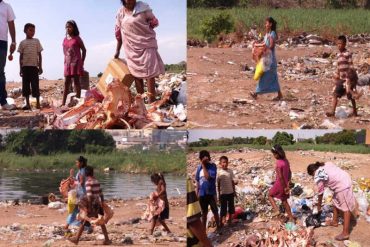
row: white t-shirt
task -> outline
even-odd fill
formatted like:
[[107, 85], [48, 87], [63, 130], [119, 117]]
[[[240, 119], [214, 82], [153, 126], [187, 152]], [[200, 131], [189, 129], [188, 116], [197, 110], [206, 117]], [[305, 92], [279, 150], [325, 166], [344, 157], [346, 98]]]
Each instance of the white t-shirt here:
[[0, 4], [0, 40], [5, 41], [9, 40], [8, 39], [8, 22], [16, 20], [15, 19], [15, 15], [12, 8], [9, 4], [2, 1]]

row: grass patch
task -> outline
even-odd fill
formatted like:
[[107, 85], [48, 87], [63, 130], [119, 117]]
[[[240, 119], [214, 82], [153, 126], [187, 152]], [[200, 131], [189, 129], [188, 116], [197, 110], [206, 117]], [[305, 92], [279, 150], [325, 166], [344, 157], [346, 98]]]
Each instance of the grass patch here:
[[[162, 172], [180, 174], [185, 174], [186, 168], [186, 163], [185, 152], [182, 150], [178, 150], [169, 152], [153, 151], [137, 151], [135, 152], [115, 151], [111, 153], [101, 154], [83, 154], [88, 160], [88, 164], [98, 169], [102, 169], [109, 167], [121, 172], [149, 173], [156, 172]], [[26, 170], [33, 170], [37, 169], [46, 170], [58, 169], [62, 170], [74, 168], [76, 159], [78, 155], [74, 154], [66, 153], [51, 155], [22, 156], [7, 152], [0, 152], [0, 168], [5, 168], [11, 170], [23, 169]]]
[[[310, 150], [322, 152], [326, 152], [349, 153], [370, 154], [370, 148], [364, 145], [345, 145], [323, 144], [316, 144], [298, 143], [293, 145], [283, 146], [285, 151], [293, 151], [302, 150], [306, 151]], [[235, 149], [240, 149], [245, 147], [249, 148], [266, 150], [270, 150], [272, 146], [264, 145], [240, 144], [239, 145], [223, 146], [194, 147], [188, 148], [188, 152], [198, 152], [202, 150], [207, 150], [213, 152], [223, 152]]]
[[203, 35], [200, 28], [202, 22], [207, 16], [211, 16], [223, 13], [230, 14], [235, 23], [243, 23], [247, 28], [254, 24], [258, 25], [258, 31], [264, 33], [264, 21], [266, 17], [271, 16], [278, 22], [278, 32], [286, 33], [307, 32], [313, 32], [321, 35], [325, 37], [330, 37], [337, 36], [341, 33], [349, 34], [370, 33], [370, 11], [362, 9], [280, 9], [258, 8], [236, 8], [226, 9], [188, 8], [188, 17], [187, 22], [188, 38], [203, 39]]

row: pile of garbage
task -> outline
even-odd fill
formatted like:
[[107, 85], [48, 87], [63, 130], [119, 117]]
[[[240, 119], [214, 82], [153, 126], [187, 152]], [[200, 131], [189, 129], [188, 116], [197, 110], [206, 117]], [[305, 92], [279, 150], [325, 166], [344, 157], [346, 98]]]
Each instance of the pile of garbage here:
[[102, 93], [96, 88], [83, 92], [81, 99], [79, 100], [74, 99], [75, 94], [70, 94], [67, 100], [67, 103], [74, 106], [64, 113], [62, 108], [54, 107], [54, 112], [47, 117], [48, 128], [65, 129], [129, 129], [160, 128], [179, 127], [184, 126], [187, 119], [186, 104], [186, 77], [182, 74], [166, 74], [157, 81], [158, 86], [157, 90], [162, 94], [161, 99], [151, 104], [145, 104], [146, 95], [133, 94], [129, 88], [118, 80], [115, 80], [108, 85], [105, 98]]

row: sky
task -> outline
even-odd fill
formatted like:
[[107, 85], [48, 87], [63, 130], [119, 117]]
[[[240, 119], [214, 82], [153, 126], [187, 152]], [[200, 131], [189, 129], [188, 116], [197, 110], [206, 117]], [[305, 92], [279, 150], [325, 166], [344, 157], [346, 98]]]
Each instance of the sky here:
[[[100, 72], [104, 72], [108, 63], [115, 53], [116, 42], [114, 32], [115, 17], [117, 12], [121, 5], [120, 0], [31, 0], [4, 0], [12, 6], [16, 16], [15, 25], [16, 23], [17, 41], [18, 45], [25, 37], [23, 30], [25, 24], [29, 22], [36, 25], [36, 33], [35, 38], [39, 39], [44, 49], [42, 53], [44, 74], [42, 76], [50, 80], [63, 78], [63, 67], [64, 57], [62, 47], [62, 42], [65, 36], [65, 27], [66, 21], [72, 19], [76, 21], [80, 31], [80, 35], [84, 42], [87, 49], [87, 56], [85, 64], [85, 69], [90, 72], [90, 76], [95, 76]], [[156, 29], [159, 51], [165, 64], [174, 64], [182, 61], [186, 61], [186, 0], [144, 0], [150, 5], [160, 24]], [[7, 81], [20, 81], [19, 72], [19, 54], [17, 51], [12, 62], [8, 61], [5, 69]], [[123, 49], [120, 54], [123, 56]]]
[[282, 131], [287, 132], [291, 134], [296, 138], [301, 138], [305, 139], [312, 138], [323, 135], [326, 133], [334, 133], [342, 130], [283, 130], [240, 130], [236, 129], [230, 130], [208, 130], [202, 129], [204, 130], [189, 130], [189, 142], [194, 142], [199, 140], [199, 138], [206, 139], [219, 139], [223, 137], [225, 138], [240, 137], [254, 137], [265, 136], [270, 139], [279, 131], [282, 132]]

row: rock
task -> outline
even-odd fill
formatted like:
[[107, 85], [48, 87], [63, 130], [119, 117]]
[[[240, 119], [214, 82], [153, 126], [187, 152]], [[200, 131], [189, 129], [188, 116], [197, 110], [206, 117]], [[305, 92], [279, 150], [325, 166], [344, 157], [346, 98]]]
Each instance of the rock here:
[[155, 231], [153, 234], [153, 236], [157, 238], [162, 236], [162, 232], [160, 231]]
[[131, 237], [130, 236], [126, 236], [122, 239], [121, 243], [126, 245], [130, 245], [134, 244], [134, 243]]

